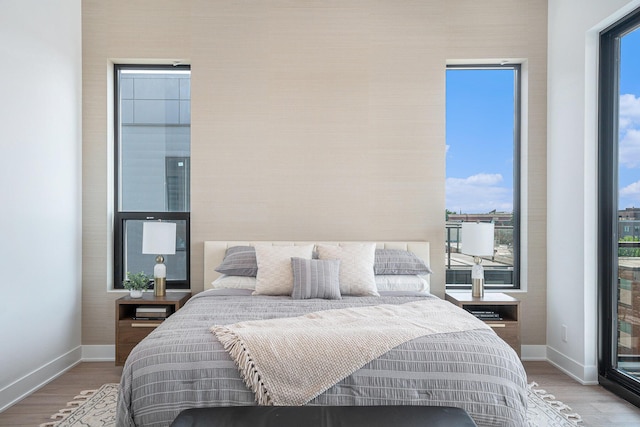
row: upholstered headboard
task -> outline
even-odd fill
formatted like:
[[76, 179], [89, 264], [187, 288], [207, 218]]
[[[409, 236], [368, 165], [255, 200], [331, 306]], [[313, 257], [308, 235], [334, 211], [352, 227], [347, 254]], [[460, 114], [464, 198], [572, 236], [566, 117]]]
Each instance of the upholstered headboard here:
[[[328, 244], [349, 243], [347, 242], [323, 242], [284, 241], [204, 241], [204, 290], [211, 289], [211, 283], [222, 274], [215, 271], [215, 268], [220, 265], [224, 258], [227, 248], [234, 246], [254, 246], [258, 244], [262, 244], [282, 246], [320, 244]], [[376, 242], [376, 248], [393, 249], [401, 249], [411, 251], [417, 256], [424, 260], [427, 265], [430, 266], [430, 249], [429, 242], [421, 241], [414, 241], [412, 242]], [[429, 280], [427, 275], [425, 280]]]

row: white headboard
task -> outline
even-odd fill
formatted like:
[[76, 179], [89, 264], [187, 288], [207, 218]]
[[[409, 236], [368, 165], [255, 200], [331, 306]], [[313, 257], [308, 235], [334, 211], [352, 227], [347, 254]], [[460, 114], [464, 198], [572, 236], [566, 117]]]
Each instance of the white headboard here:
[[[254, 246], [258, 244], [263, 245], [287, 246], [298, 245], [321, 244], [328, 244], [349, 243], [347, 242], [323, 242], [283, 241], [204, 241], [204, 290], [211, 289], [211, 283], [222, 274], [215, 271], [215, 268], [220, 265], [224, 258], [227, 248], [234, 246]], [[412, 242], [376, 242], [376, 247], [382, 249], [399, 249], [411, 251], [417, 256], [424, 260], [427, 265], [430, 266], [430, 249], [429, 242], [421, 241], [414, 241]], [[429, 280], [427, 275], [425, 280]]]

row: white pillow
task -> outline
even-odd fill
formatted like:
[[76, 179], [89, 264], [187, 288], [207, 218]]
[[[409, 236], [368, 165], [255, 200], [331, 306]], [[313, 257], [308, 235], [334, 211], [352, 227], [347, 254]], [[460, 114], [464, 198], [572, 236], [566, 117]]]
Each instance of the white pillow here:
[[291, 295], [293, 290], [293, 276], [291, 262], [291, 258], [295, 258], [312, 259], [313, 245], [287, 246], [256, 245], [256, 259], [258, 267], [256, 279], [255, 295]]
[[254, 290], [256, 285], [256, 277], [240, 276], [226, 275], [222, 275], [212, 282], [212, 288], [217, 289], [250, 289]]
[[366, 296], [379, 296], [376, 286], [374, 273], [375, 253], [375, 243], [348, 243], [337, 245], [324, 245], [320, 244], [316, 247], [319, 259], [336, 259], [340, 260], [340, 269], [339, 273], [340, 283], [340, 293], [343, 295]]
[[376, 286], [378, 291], [405, 291], [426, 292], [430, 292], [428, 281], [419, 275], [376, 275], [375, 278]]

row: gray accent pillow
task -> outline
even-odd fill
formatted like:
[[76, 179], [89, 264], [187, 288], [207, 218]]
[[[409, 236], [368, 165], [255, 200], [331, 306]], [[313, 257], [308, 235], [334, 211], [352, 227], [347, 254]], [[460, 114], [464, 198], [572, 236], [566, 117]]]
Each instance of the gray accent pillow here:
[[214, 270], [216, 271], [231, 276], [239, 276], [256, 277], [258, 269], [255, 248], [251, 246], [234, 246], [227, 249], [223, 262]]
[[417, 275], [432, 274], [431, 270], [424, 261], [411, 252], [399, 249], [376, 249], [375, 254], [374, 273], [377, 275]]
[[341, 299], [339, 275], [340, 260], [329, 260], [307, 259], [292, 257], [291, 260], [294, 281], [292, 295], [292, 299], [308, 299], [312, 298], [333, 299]]

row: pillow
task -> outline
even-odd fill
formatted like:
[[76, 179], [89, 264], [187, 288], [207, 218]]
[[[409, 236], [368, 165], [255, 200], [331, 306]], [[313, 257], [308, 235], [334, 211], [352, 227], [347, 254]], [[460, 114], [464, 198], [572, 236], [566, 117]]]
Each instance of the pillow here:
[[214, 270], [226, 275], [255, 277], [257, 273], [258, 268], [256, 260], [255, 248], [248, 246], [234, 246], [227, 249], [223, 262]]
[[375, 261], [374, 270], [376, 275], [405, 275], [428, 274], [432, 273], [431, 269], [426, 265], [424, 261], [411, 252], [399, 249], [376, 249], [375, 254]]
[[249, 289], [254, 290], [256, 283], [256, 278], [254, 277], [224, 275], [223, 275], [218, 278], [212, 282], [212, 288], [217, 289]]
[[292, 257], [311, 259], [313, 250], [313, 245], [292, 246], [278, 246], [256, 245], [255, 247], [257, 264], [258, 266], [256, 286], [254, 294], [259, 295], [291, 295], [293, 290], [293, 276], [291, 262]]
[[339, 277], [339, 272], [340, 260], [332, 260], [304, 259], [293, 257], [291, 261], [293, 276], [293, 290], [291, 295], [293, 299], [307, 299], [311, 298], [334, 299], [341, 299]]
[[[243, 296], [252, 297], [253, 289], [234, 289], [228, 288], [230, 289], [224, 288], [226, 289], [210, 289], [203, 291], [210, 295], [221, 296]], [[406, 292], [403, 294], [411, 294]], [[395, 292], [398, 293], [403, 293], [401, 292]]]
[[335, 259], [340, 260], [340, 269], [339, 273], [340, 291], [342, 295], [367, 296], [379, 296], [376, 288], [374, 272], [375, 248], [375, 243], [349, 243], [338, 245], [317, 245], [317, 249], [318, 255], [320, 260]]
[[399, 291], [422, 292], [429, 293], [429, 282], [424, 278], [418, 275], [376, 275], [375, 280], [377, 289], [379, 292], [386, 291]]

